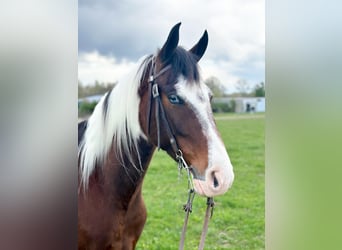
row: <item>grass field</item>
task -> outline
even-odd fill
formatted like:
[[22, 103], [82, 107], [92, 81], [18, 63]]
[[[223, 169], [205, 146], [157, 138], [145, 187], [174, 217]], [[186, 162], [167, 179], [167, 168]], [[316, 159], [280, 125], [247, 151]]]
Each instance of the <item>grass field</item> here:
[[[231, 189], [225, 195], [215, 198], [216, 204], [213, 217], [210, 222], [206, 240], [205, 249], [264, 249], [264, 202], [264, 114], [256, 116], [240, 115], [234, 115], [223, 118], [223, 116], [218, 116], [217, 123], [219, 130], [224, 141], [234, 168], [235, 180]], [[137, 249], [178, 249], [179, 240], [185, 214], [181, 207], [187, 200], [187, 182], [185, 172], [182, 177], [178, 177], [177, 165], [164, 152], [156, 152], [144, 181], [143, 194], [148, 213], [148, 218], [142, 235], [137, 245]], [[185, 249], [197, 249], [201, 232], [206, 206], [206, 197], [195, 196], [192, 215], [190, 215], [186, 238]]]

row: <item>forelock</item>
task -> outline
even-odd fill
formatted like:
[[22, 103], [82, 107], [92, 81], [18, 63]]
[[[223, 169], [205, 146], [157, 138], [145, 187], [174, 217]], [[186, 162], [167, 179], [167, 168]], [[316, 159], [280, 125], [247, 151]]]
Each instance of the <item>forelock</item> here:
[[196, 82], [196, 83], [200, 81], [200, 76], [197, 61], [194, 56], [183, 48], [181, 47], [177, 47], [174, 52], [170, 59], [168, 60], [167, 64], [170, 64], [173, 72], [177, 77], [181, 75], [189, 82]]

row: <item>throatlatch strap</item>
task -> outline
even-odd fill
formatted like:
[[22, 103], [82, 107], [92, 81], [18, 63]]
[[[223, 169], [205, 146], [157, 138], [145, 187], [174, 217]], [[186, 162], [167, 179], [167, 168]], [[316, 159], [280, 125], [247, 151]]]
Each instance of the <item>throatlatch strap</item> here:
[[156, 100], [155, 107], [156, 126], [157, 126], [157, 140], [158, 150], [160, 150], [160, 127], [159, 110], [159, 105], [160, 107], [159, 101], [160, 99], [158, 90], [158, 86], [155, 82], [152, 89], [156, 89], [157, 92], [153, 93], [153, 98], [157, 99]]
[[[152, 103], [154, 98], [155, 100], [158, 95], [159, 97], [158, 86], [156, 80], [156, 79], [168, 70], [171, 66], [170, 64], [166, 66], [157, 73], [154, 71], [156, 71], [155, 62], [155, 57], [152, 57], [150, 70], [148, 82], [148, 100], [147, 119], [146, 123], [147, 131], [147, 135], [150, 135], [150, 125], [151, 117]], [[159, 111], [158, 114], [156, 112], [156, 119], [157, 127], [161, 127], [160, 126], [159, 115]], [[158, 146], [158, 150], [160, 147], [160, 129], [158, 128]], [[154, 104], [157, 105], [157, 104], [158, 103]]]
[[147, 129], [147, 133], [149, 136], [150, 132], [150, 127], [151, 113], [152, 97], [152, 82], [149, 81], [148, 86], [148, 101], [147, 118], [147, 122], [146, 120], [147, 124], [146, 125]]
[[152, 57], [151, 62], [151, 63], [148, 82], [148, 102], [147, 119], [147, 135], [151, 134], [150, 133], [150, 123], [151, 117], [152, 99], [152, 85], [154, 81], [153, 72], [155, 70], [153, 70], [155, 66], [154, 65], [154, 57]]

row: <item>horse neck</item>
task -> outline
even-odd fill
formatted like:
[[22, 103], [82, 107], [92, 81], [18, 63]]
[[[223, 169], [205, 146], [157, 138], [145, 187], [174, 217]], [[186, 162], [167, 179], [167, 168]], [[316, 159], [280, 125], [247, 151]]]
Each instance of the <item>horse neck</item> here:
[[142, 182], [152, 157], [155, 147], [144, 139], [140, 138], [138, 141], [138, 149], [139, 153], [133, 152], [130, 156], [123, 154], [123, 159], [119, 160], [115, 153], [114, 149], [109, 152], [108, 156], [103, 169], [104, 188], [108, 193], [109, 191], [111, 196], [115, 196], [113, 198], [123, 202], [124, 207], [128, 206], [129, 201], [136, 191], [136, 190], [141, 188]]

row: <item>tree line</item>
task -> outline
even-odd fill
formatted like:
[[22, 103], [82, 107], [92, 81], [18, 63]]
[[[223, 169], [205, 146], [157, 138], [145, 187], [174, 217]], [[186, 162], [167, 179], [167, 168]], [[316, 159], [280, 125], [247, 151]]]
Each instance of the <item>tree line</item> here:
[[92, 85], [83, 85], [79, 80], [78, 82], [78, 98], [83, 98], [88, 96], [97, 95], [101, 95], [107, 92], [113, 88], [117, 83], [118, 82], [110, 83], [105, 83], [103, 82], [101, 83], [97, 81]]
[[[228, 94], [226, 88], [220, 81], [217, 77], [211, 76], [204, 81], [206, 85], [210, 88], [214, 98], [221, 97], [232, 97], [230, 98], [239, 97], [265, 97], [265, 85], [263, 81], [253, 87], [245, 80], [239, 80], [235, 85], [236, 92]], [[84, 86], [79, 80], [78, 85], [78, 98], [82, 98], [94, 95], [101, 95], [105, 93], [114, 88], [117, 82], [111, 83], [107, 83], [95, 81], [94, 85], [88, 85]], [[212, 108], [214, 112], [235, 112], [235, 102], [236, 101], [232, 100], [228, 103], [220, 103], [212, 102]], [[84, 102], [79, 102], [79, 116], [91, 114], [97, 102], [90, 103]]]
[[[235, 84], [236, 92], [229, 94], [226, 93], [226, 89], [217, 77], [211, 76], [204, 81], [206, 85], [210, 88], [212, 92], [214, 97], [265, 97], [265, 86], [264, 82], [260, 82], [253, 87], [245, 80], [240, 80]], [[114, 88], [117, 82], [111, 83], [107, 83], [95, 81], [94, 85], [88, 85], [84, 86], [79, 80], [78, 85], [78, 98], [81, 98], [94, 95], [100, 95], [105, 93], [111, 89]]]
[[206, 85], [210, 88], [212, 92], [214, 97], [265, 97], [265, 86], [264, 82], [261, 82], [257, 84], [253, 87], [245, 80], [238, 80], [235, 85], [235, 87], [236, 91], [232, 93], [228, 94], [227, 95], [227, 90], [226, 88], [220, 81], [217, 77], [213, 76], [211, 76], [204, 81]]

